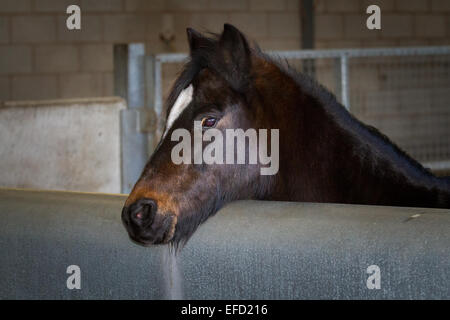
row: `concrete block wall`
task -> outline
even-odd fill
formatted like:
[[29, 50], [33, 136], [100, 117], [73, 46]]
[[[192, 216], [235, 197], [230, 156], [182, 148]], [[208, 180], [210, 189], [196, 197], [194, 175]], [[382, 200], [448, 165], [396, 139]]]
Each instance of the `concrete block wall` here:
[[[295, 0], [272, 1], [268, 0], [166, 0], [0, 0], [0, 100], [26, 100], [108, 96], [113, 95], [113, 43], [146, 42], [148, 52], [187, 52], [185, 30], [187, 26], [215, 32], [221, 31], [224, 22], [230, 22], [235, 24], [266, 49], [300, 49], [300, 33], [299, 1]], [[66, 7], [71, 4], [78, 4], [81, 9], [81, 30], [67, 30], [66, 25]], [[174, 30], [175, 38], [171, 44], [165, 44], [160, 38], [160, 34], [167, 25]]]
[[[220, 31], [224, 22], [230, 22], [242, 29], [250, 38], [256, 40], [263, 49], [293, 50], [301, 48], [300, 0], [73, 0], [0, 0], [0, 100], [21, 100], [108, 96], [113, 94], [113, 43], [146, 42], [148, 52], [187, 52], [185, 29], [188, 25], [201, 30]], [[450, 44], [450, 0], [315, 0], [315, 47], [320, 48]], [[378, 4], [382, 10], [382, 31], [370, 31], [365, 28], [365, 10], [369, 4]], [[82, 12], [82, 30], [67, 30], [66, 25], [66, 7], [71, 4], [80, 5]], [[169, 45], [160, 39], [160, 34], [168, 27], [173, 29], [175, 38]]]
[[0, 105], [0, 187], [45, 189], [96, 192], [119, 193], [121, 189], [121, 166], [120, 111], [127, 107], [124, 99], [113, 97], [105, 98], [88, 98], [7, 102]]
[[[450, 1], [445, 0], [324, 0], [315, 0], [316, 26], [316, 48], [371, 47], [449, 45], [450, 41]], [[366, 25], [366, 20], [368, 16], [365, 12], [367, 7], [372, 4], [377, 4], [381, 10], [381, 30], [367, 30]]]

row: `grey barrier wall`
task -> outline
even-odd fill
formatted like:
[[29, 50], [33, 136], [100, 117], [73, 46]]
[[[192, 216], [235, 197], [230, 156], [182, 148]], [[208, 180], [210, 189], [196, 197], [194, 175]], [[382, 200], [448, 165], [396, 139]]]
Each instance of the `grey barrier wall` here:
[[0, 187], [41, 188], [45, 189], [117, 193], [121, 191], [121, 159], [120, 112], [126, 107], [124, 99], [116, 97], [88, 98], [29, 101], [12, 101], [0, 103]]
[[[0, 299], [115, 299], [124, 298], [155, 299], [176, 298], [199, 299], [433, 299], [450, 298], [450, 210], [305, 203], [244, 201], [232, 203], [205, 222], [175, 258], [165, 246], [140, 247], [129, 240], [120, 220], [121, 208], [125, 200], [125, 195], [111, 195], [0, 189]], [[66, 284], [69, 276], [66, 269], [73, 264], [80, 268], [80, 289], [68, 289]], [[374, 287], [373, 276], [378, 277], [379, 283]]]

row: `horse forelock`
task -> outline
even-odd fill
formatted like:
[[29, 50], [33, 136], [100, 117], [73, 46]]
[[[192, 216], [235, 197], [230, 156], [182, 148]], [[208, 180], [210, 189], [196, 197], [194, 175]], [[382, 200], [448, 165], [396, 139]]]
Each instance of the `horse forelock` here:
[[[202, 46], [201, 46], [191, 53], [188, 61], [183, 68], [175, 82], [166, 101], [166, 117], [167, 121], [173, 107], [181, 92], [189, 86], [203, 69], [209, 69], [221, 78], [234, 90], [243, 93], [248, 87], [250, 70], [242, 70], [230, 63], [230, 57], [223, 52], [223, 48], [220, 46], [219, 39], [220, 35], [209, 33], [209, 37], [205, 39]], [[252, 55], [257, 56], [260, 49], [256, 45], [252, 44], [250, 51]], [[244, 76], [238, 78], [237, 73]], [[249, 75], [243, 75], [244, 73]]]
[[191, 102], [193, 98], [193, 93], [194, 89], [192, 84], [189, 84], [189, 86], [182, 90], [175, 101], [171, 108], [169, 114], [168, 112], [166, 127], [163, 137], [165, 136], [170, 129], [173, 124]]

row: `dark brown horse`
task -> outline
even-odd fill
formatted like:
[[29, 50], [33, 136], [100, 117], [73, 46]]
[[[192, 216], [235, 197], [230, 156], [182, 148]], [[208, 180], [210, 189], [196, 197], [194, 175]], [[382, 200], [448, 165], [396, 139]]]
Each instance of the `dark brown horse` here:
[[[167, 102], [168, 118], [164, 135], [127, 200], [122, 213], [122, 219], [131, 238], [140, 244], [179, 243], [187, 240], [201, 223], [231, 200], [248, 199], [400, 206], [450, 208], [450, 179], [436, 177], [411, 158], [375, 129], [358, 121], [341, 105], [331, 93], [304, 75], [281, 64], [262, 53], [259, 49], [250, 47], [245, 37], [233, 26], [226, 24], [222, 35], [206, 37], [191, 29], [187, 30], [190, 52], [190, 59], [175, 83]], [[221, 131], [232, 128], [279, 129], [279, 169], [276, 175], [260, 175], [261, 164], [175, 164], [171, 158], [171, 151], [177, 143], [170, 138], [174, 130], [182, 128], [193, 134], [195, 120], [201, 121], [204, 131], [214, 128]]]

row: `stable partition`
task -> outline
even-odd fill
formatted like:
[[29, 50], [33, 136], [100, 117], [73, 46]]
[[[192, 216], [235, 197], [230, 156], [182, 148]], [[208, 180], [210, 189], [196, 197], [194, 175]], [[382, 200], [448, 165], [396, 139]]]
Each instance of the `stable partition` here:
[[[231, 203], [201, 225], [185, 247], [174, 257], [165, 245], [146, 247], [138, 246], [130, 241], [120, 219], [121, 209], [126, 196], [115, 195], [0, 189], [0, 299], [156, 299], [175, 298], [198, 299], [410, 299], [450, 299], [450, 210], [349, 205], [278, 202], [242, 201]], [[79, 266], [79, 289], [73, 288], [75, 271]]]
[[122, 150], [120, 120], [120, 114], [126, 107], [125, 101], [117, 97], [107, 97], [103, 98], [87, 98], [29, 101], [12, 101], [0, 103], [0, 187], [39, 188], [57, 190], [64, 190], [117, 193], [121, 191], [121, 181], [122, 177], [121, 158]]

